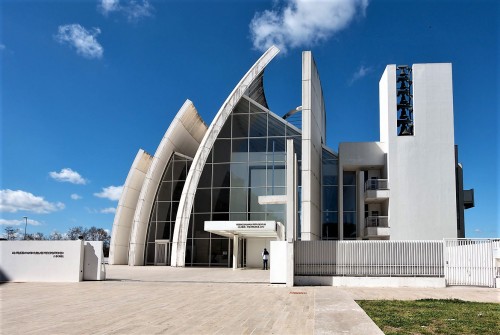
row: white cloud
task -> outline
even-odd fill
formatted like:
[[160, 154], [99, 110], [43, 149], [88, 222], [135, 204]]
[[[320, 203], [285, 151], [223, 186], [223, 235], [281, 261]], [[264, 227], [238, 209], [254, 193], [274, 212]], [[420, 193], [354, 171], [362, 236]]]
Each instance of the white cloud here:
[[352, 76], [349, 83], [351, 85], [356, 81], [364, 77], [371, 72], [372, 72], [373, 69], [370, 67], [366, 67], [363, 65], [358, 68], [358, 69]]
[[284, 0], [276, 2], [275, 8], [271, 10], [267, 10], [255, 14], [250, 24], [250, 30], [254, 48], [264, 51], [274, 44], [284, 52], [289, 48], [294, 48], [314, 45], [327, 39], [337, 32], [347, 27], [348, 25], [356, 15], [365, 15], [365, 11], [368, 5], [368, 0]]
[[116, 208], [114, 207], [109, 207], [107, 208], [102, 209], [101, 208], [100, 213], [107, 214], [112, 214], [116, 213]]
[[67, 25], [58, 26], [58, 32], [55, 37], [58, 42], [62, 44], [66, 43], [77, 49], [77, 53], [87, 58], [101, 58], [103, 55], [103, 47], [99, 43], [95, 37], [101, 33], [100, 28], [94, 28], [89, 32], [85, 28], [78, 24], [71, 24]]
[[134, 0], [122, 1], [120, 4], [120, 0], [102, 0], [98, 7], [103, 14], [107, 16], [110, 13], [115, 12], [119, 12], [126, 16], [129, 21], [136, 21], [142, 18], [146, 17], [151, 16], [154, 9], [148, 0]]
[[31, 193], [20, 190], [14, 190], [6, 189], [4, 190], [0, 190], [0, 212], [9, 212], [14, 213], [18, 211], [27, 211], [37, 213], [49, 213], [64, 209], [65, 205], [61, 202], [53, 203], [47, 201], [42, 197], [36, 196]]
[[102, 189], [103, 190], [99, 193], [95, 193], [93, 194], [97, 197], [103, 198], [106, 198], [113, 201], [118, 201], [120, 198], [123, 188], [123, 186], [110, 186]]
[[57, 181], [62, 182], [67, 182], [75, 184], [86, 184], [87, 182], [79, 173], [69, 168], [63, 168], [60, 172], [56, 172], [54, 171], [49, 173], [50, 177]]
[[70, 196], [72, 200], [79, 200], [83, 198], [79, 195], [77, 194], [71, 194]]
[[[26, 221], [24, 220], [18, 219], [20, 220], [14, 220], [0, 219], [0, 225], [10, 226], [14, 226], [25, 225]], [[27, 223], [28, 221], [28, 225], [37, 226], [41, 225], [42, 223], [38, 221], [34, 220], [28, 218]]]
[[109, 12], [116, 11], [119, 9], [119, 0], [102, 0], [101, 3], [100, 7], [103, 13], [103, 14], [107, 15]]

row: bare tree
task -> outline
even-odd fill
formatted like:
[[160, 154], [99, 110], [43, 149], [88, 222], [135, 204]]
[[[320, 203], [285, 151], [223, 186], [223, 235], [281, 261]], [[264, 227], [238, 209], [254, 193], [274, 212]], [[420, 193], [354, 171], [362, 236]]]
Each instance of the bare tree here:
[[81, 238], [85, 240], [86, 238], [87, 232], [88, 230], [87, 229], [80, 226], [76, 226], [78, 227], [73, 227], [69, 229], [66, 235], [67, 235], [67, 239], [72, 240], [77, 240]]
[[5, 232], [5, 233], [7, 240], [13, 240], [17, 239], [18, 233], [19, 235], [19, 229], [17, 228], [13, 228], [12, 226], [8, 226], [4, 228]]
[[49, 240], [63, 240], [63, 235], [56, 231], [53, 231], [49, 236]]

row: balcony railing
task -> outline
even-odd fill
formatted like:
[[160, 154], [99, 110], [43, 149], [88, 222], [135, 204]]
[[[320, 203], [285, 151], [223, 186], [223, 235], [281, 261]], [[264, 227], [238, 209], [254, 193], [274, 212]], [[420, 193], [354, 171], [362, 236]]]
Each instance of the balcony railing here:
[[370, 190], [389, 190], [388, 180], [386, 179], [370, 179], [365, 182], [365, 191]]
[[388, 217], [386, 216], [370, 216], [366, 218], [365, 222], [365, 226], [368, 227], [379, 227], [388, 228], [389, 226], [388, 221]]

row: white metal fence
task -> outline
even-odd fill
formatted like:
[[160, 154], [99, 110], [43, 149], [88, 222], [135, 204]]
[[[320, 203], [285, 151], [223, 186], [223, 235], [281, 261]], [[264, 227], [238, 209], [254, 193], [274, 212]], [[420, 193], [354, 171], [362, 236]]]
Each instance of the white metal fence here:
[[296, 241], [295, 246], [295, 275], [354, 276], [411, 276], [440, 277], [444, 276], [443, 257], [443, 241]]
[[444, 241], [445, 247], [444, 251], [445, 263], [445, 274], [447, 285], [465, 285], [480, 286], [495, 287], [495, 278], [500, 278], [500, 268], [496, 263], [499, 261], [493, 256], [498, 256], [498, 251], [500, 251], [500, 239], [447, 239]]
[[500, 278], [500, 239], [447, 239], [443, 241], [296, 241], [294, 247], [295, 275], [334, 276], [342, 276], [437, 277], [445, 277], [447, 285], [466, 285], [495, 287], [496, 283], [495, 278]]

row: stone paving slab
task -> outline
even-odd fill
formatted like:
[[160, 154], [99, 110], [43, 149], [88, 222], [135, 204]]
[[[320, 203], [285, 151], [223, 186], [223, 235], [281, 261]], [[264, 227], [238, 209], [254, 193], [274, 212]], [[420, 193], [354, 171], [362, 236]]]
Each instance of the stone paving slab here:
[[380, 334], [380, 331], [353, 299], [405, 298], [440, 297], [449, 298], [455, 295], [464, 298], [471, 294], [480, 299], [497, 295], [499, 290], [474, 288], [468, 290], [452, 289], [419, 290], [404, 289], [309, 287], [288, 288], [283, 285], [268, 284], [269, 272], [260, 270], [244, 270], [191, 268], [107, 266], [108, 281], [98, 282], [62, 283], [9, 283], [0, 285], [0, 334], [364, 334]]

